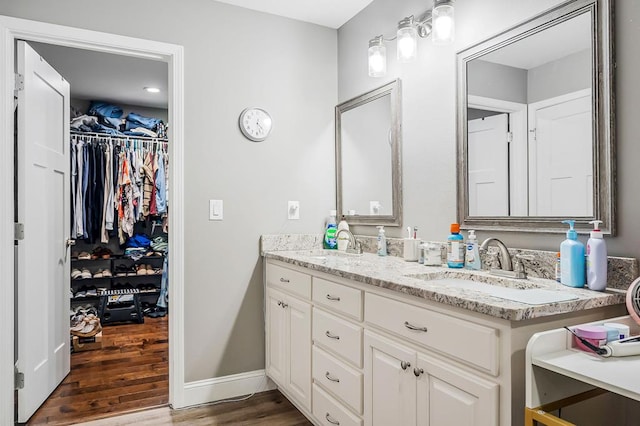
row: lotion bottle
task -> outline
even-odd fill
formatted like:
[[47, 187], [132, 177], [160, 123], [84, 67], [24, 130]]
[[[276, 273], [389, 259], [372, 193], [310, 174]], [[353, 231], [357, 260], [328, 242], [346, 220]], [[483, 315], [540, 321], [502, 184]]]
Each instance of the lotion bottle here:
[[606, 244], [603, 238], [603, 233], [599, 228], [600, 220], [595, 220], [588, 223], [595, 225], [589, 237], [586, 250], [587, 255], [587, 259], [586, 263], [587, 267], [586, 271], [587, 277], [587, 287], [592, 290], [600, 291], [604, 291], [606, 287], [607, 277], [607, 253]]
[[[337, 246], [339, 251], [345, 251], [349, 243], [349, 236], [345, 233], [341, 233], [337, 238]], [[341, 219], [337, 227], [337, 231], [345, 230], [349, 231], [349, 226], [346, 220], [345, 215], [342, 215]]]
[[577, 239], [577, 233], [574, 229], [575, 220], [565, 220], [561, 223], [568, 223], [570, 228], [567, 232], [567, 238], [560, 244], [561, 262], [561, 284], [573, 287], [582, 288], [585, 284], [585, 249], [584, 244]]
[[480, 270], [482, 266], [481, 261], [479, 254], [479, 250], [476, 236], [474, 230], [469, 230], [468, 240], [466, 244], [465, 265], [466, 269]]
[[377, 254], [380, 256], [387, 256], [387, 251], [386, 238], [384, 228], [383, 226], [378, 226], [376, 227], [380, 230], [379, 231], [377, 239]]

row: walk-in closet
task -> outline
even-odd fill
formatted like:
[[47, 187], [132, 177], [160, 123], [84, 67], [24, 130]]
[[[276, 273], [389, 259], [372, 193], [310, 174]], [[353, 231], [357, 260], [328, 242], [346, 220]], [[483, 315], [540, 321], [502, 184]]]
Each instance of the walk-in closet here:
[[168, 189], [171, 164], [169, 153], [167, 97], [167, 67], [165, 63], [45, 44], [30, 43], [36, 52], [70, 83], [69, 146], [70, 161], [69, 178], [70, 218], [69, 283], [68, 287], [70, 372], [30, 419], [28, 424], [70, 424], [167, 404], [169, 388], [168, 349], [168, 317], [171, 313], [168, 289], [171, 284], [168, 279], [168, 227], [171, 208]]

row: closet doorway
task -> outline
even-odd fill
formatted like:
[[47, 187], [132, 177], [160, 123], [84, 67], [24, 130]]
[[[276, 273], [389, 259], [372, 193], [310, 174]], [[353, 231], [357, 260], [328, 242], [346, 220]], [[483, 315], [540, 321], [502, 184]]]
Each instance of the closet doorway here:
[[[12, 78], [10, 87], [6, 82], [11, 81], [8, 77], [13, 71], [14, 40], [23, 38], [28, 40], [50, 42], [76, 46], [82, 46], [104, 52], [119, 52], [126, 53], [130, 56], [151, 58], [168, 62], [170, 67], [172, 94], [178, 98], [169, 101], [171, 112], [170, 116], [175, 124], [171, 134], [176, 140], [180, 140], [182, 135], [182, 110], [175, 105], [181, 105], [182, 87], [182, 48], [178, 46], [122, 37], [4, 17], [0, 17], [0, 39], [8, 48], [4, 50], [1, 71], [2, 91], [6, 96], [14, 91]], [[13, 372], [13, 362], [8, 363], [14, 356], [15, 339], [21, 338], [14, 331], [15, 321], [14, 298], [17, 294], [16, 289], [4, 287], [3, 294], [2, 309], [4, 322], [0, 326], [0, 337], [9, 347], [0, 357], [0, 365], [1, 387], [2, 423], [13, 421], [9, 417], [13, 411], [13, 398], [7, 397], [13, 394], [11, 377], [9, 371]], [[172, 198], [173, 204], [171, 234], [178, 237], [173, 239], [171, 259], [182, 259], [183, 200], [181, 196], [182, 179], [182, 148], [171, 147], [171, 153], [177, 155], [170, 185], [177, 190]], [[169, 365], [172, 393], [170, 402], [175, 406], [180, 407], [182, 403], [182, 391], [184, 372], [184, 367], [182, 363], [183, 343], [178, 332], [176, 342], [172, 342]], [[2, 159], [6, 178], [1, 190], [6, 200], [13, 200], [12, 191], [14, 179], [8, 171], [13, 171], [13, 144], [4, 144]], [[8, 282], [14, 281], [14, 272], [11, 266], [14, 262], [14, 253], [7, 243], [9, 235], [3, 227], [2, 266], [2, 277]], [[182, 291], [176, 291], [175, 286], [170, 289], [173, 310], [177, 315], [169, 320], [170, 328], [177, 331], [182, 327]], [[0, 130], [6, 139], [14, 133], [13, 120], [13, 108], [4, 103], [2, 107], [2, 113], [5, 118], [0, 126]], [[179, 261], [172, 265], [171, 276], [181, 282], [183, 264]], [[0, 218], [5, 222], [14, 221], [11, 204], [0, 212]], [[25, 224], [26, 231], [29, 232], [29, 225]], [[20, 368], [20, 359], [15, 367]], [[32, 123], [35, 127], [40, 123]], [[10, 246], [15, 246], [12, 240]], [[32, 267], [38, 266], [33, 262]]]

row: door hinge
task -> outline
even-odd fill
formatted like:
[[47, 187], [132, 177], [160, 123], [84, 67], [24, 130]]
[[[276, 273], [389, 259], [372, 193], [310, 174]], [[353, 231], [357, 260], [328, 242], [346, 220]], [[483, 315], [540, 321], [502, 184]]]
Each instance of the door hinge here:
[[513, 142], [513, 132], [507, 132], [507, 142], [509, 143]]
[[24, 240], [24, 224], [22, 223], [14, 223], [14, 240], [20, 241], [19, 240]]
[[15, 76], [14, 91], [17, 92], [23, 90], [24, 90], [24, 77], [22, 74], [16, 73]]
[[15, 388], [16, 390], [23, 389], [24, 387], [24, 373], [20, 372], [15, 366]]
[[528, 131], [531, 133], [533, 140], [534, 141], [538, 140], [537, 139], [537, 134], [536, 130], [538, 129], [534, 128]]

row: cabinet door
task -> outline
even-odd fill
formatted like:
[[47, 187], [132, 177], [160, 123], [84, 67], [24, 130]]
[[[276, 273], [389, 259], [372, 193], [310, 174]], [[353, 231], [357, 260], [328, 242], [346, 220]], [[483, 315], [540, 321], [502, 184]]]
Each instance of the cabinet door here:
[[285, 302], [285, 296], [281, 293], [268, 288], [266, 295], [266, 311], [265, 315], [266, 327], [266, 358], [265, 362], [267, 375], [279, 385], [282, 386], [286, 384], [287, 353], [287, 313], [283, 306]]
[[418, 354], [416, 367], [414, 374], [418, 376], [417, 385], [417, 425], [424, 426], [456, 425], [475, 426], [494, 426], [498, 424], [498, 385], [480, 378], [470, 373], [423, 354]]
[[384, 426], [395, 425], [410, 426], [416, 424], [416, 378], [413, 373], [416, 356], [415, 352], [381, 336], [365, 331], [364, 347], [365, 351], [365, 425], [371, 426], [376, 425]]
[[311, 305], [292, 297], [287, 297], [285, 308], [288, 318], [289, 337], [288, 341], [289, 349], [289, 372], [287, 380], [287, 389], [290, 393], [294, 397], [307, 408], [311, 408], [311, 348], [312, 344], [311, 337]]

